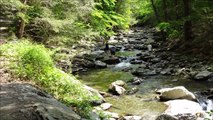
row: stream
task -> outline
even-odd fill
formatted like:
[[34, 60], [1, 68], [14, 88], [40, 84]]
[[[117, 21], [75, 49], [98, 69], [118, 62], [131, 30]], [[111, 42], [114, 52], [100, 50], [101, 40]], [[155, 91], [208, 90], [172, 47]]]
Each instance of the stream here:
[[[212, 65], [206, 65], [206, 62], [198, 59], [190, 57], [167, 51], [162, 47], [163, 43], [159, 36], [155, 30], [150, 28], [136, 28], [128, 33], [121, 33], [116, 36], [111, 37], [109, 41], [110, 46], [109, 46], [111, 50], [116, 50], [115, 55], [111, 56], [118, 58], [120, 61], [113, 64], [107, 64], [107, 68], [95, 68], [89, 69], [85, 72], [79, 72], [78, 77], [83, 83], [96, 89], [100, 91], [108, 92], [109, 85], [113, 82], [117, 80], [122, 80], [126, 82], [130, 92], [132, 88], [138, 89], [134, 93], [126, 94], [128, 95], [106, 97], [106, 102], [111, 103], [112, 107], [107, 111], [118, 113], [122, 115], [133, 115], [144, 116], [144, 118], [151, 119], [159, 115], [165, 111], [167, 107], [164, 103], [159, 101], [156, 97], [155, 91], [158, 89], [179, 86], [183, 86], [190, 91], [194, 93], [198, 96], [198, 101], [204, 110], [208, 111], [213, 109], [213, 99], [207, 99], [198, 93], [201, 91], [205, 91], [213, 87], [213, 82], [212, 77], [209, 79], [204, 81], [202, 80], [195, 80], [191, 79], [195, 72], [205, 70], [212, 70]], [[143, 83], [136, 85], [134, 85], [130, 82], [136, 77], [144, 79]], [[98, 46], [94, 51], [104, 50], [104, 47]]]

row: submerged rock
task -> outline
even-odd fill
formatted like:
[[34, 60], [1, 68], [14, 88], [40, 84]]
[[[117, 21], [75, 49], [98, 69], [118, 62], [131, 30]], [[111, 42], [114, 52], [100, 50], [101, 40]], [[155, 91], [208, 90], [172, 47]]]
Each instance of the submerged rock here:
[[133, 84], [134, 85], [138, 85], [142, 83], [144, 80], [144, 79], [136, 77], [133, 79], [132, 85]]
[[1, 101], [0, 108], [0, 116], [1, 120], [57, 120], [61, 119], [66, 120], [79, 120], [82, 118], [74, 112], [71, 107], [68, 107], [63, 104], [59, 102], [51, 96], [44, 92], [28, 84], [14, 83], [11, 84], [1, 84], [1, 91], [0, 96], [1, 94], [0, 101]]
[[103, 111], [103, 115], [105, 116], [109, 116], [110, 118], [108, 119], [116, 119], [116, 120], [120, 118], [118, 113], [109, 112], [107, 111]]
[[126, 94], [128, 95], [132, 95], [139, 91], [138, 87], [134, 87], [132, 88], [129, 90], [128, 90]]
[[133, 75], [140, 76], [152, 76], [157, 75], [157, 74], [156, 70], [146, 69], [142, 68], [138, 68], [132, 72]]
[[196, 100], [196, 98], [194, 94], [188, 91], [185, 87], [181, 86], [177, 86], [179, 87], [169, 88], [164, 88], [157, 91], [156, 93], [160, 94], [160, 100], [168, 100], [183, 99], [192, 100]]
[[213, 76], [213, 72], [206, 71], [202, 71], [200, 72], [196, 75], [194, 77], [195, 80], [206, 80]]

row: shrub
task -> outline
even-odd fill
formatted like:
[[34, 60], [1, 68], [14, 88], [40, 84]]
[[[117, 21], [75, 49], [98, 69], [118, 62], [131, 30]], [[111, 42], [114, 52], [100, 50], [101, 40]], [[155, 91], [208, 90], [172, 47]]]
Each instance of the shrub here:
[[11, 67], [10, 68], [18, 76], [34, 82], [34, 83], [42, 88], [51, 94], [59, 100], [66, 104], [71, 105], [76, 107], [78, 112], [83, 116], [84, 116], [88, 117], [88, 113], [91, 108], [90, 102], [100, 98], [85, 89], [83, 84], [77, 80], [74, 76], [68, 74], [60, 70], [55, 67], [51, 57], [52, 53], [52, 52], [45, 48], [44, 46], [30, 43], [29, 41], [24, 41], [24, 40], [20, 42], [11, 42], [0, 46], [1, 55], [8, 58], [10, 62]]
[[47, 50], [42, 46], [35, 45], [24, 53], [21, 58], [18, 66], [18, 70], [21, 74], [22, 76], [26, 76], [30, 78], [37, 77], [42, 74], [46, 74], [45, 73], [48, 69], [52, 69], [53, 67], [53, 62]]
[[161, 23], [157, 25], [158, 30], [165, 32], [169, 32], [171, 30], [171, 26], [170, 23], [166, 22], [161, 22]]

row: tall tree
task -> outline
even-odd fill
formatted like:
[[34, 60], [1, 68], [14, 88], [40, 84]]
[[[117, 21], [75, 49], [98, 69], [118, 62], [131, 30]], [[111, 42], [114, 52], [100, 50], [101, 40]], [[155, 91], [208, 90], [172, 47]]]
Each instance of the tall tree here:
[[160, 22], [160, 18], [156, 7], [154, 3], [154, 0], [151, 0], [151, 4], [153, 8], [157, 21]]
[[178, 0], [174, 0], [174, 2], [175, 8], [174, 6], [175, 12], [175, 19], [178, 20], [179, 19], [178, 6]]
[[[18, 34], [18, 38], [21, 39], [23, 37], [24, 33], [25, 25], [25, 21], [23, 17], [25, 17], [23, 16], [22, 15], [21, 20], [19, 27]], [[25, 15], [26, 11], [26, 10], [24, 7], [21, 11], [22, 14]], [[27, 4], [27, 0], [22, 0], [23, 4], [26, 5]]]
[[161, 1], [163, 2], [163, 6], [164, 16], [164, 21], [168, 21], [168, 16], [169, 18], [168, 14], [168, 10], [166, 0]]
[[187, 41], [192, 40], [192, 34], [193, 36], [192, 29], [192, 22], [190, 18], [191, 12], [191, 3], [192, 5], [191, 0], [183, 0], [184, 10], [184, 16], [186, 19], [185, 23], [184, 24], [184, 40]]

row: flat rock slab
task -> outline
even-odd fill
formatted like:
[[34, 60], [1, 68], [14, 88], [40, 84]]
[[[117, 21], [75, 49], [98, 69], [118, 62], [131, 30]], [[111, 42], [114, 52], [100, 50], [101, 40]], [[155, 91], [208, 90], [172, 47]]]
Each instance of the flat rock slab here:
[[206, 71], [202, 71], [200, 72], [196, 75], [194, 77], [195, 80], [206, 80], [210, 78], [211, 76], [212, 78], [213, 72]]
[[29, 84], [24, 83], [11, 83], [9, 84], [1, 84], [0, 87], [1, 91], [0, 94], [0, 100], [1, 104], [0, 105], [0, 116], [1, 120], [60, 120], [80, 120], [81, 118], [80, 116], [75, 113], [72, 109], [72, 108], [66, 106], [58, 101], [48, 94], [34, 87]]
[[183, 99], [192, 100], [196, 100], [196, 98], [194, 94], [186, 89], [184, 86], [176, 86], [178, 87], [168, 88], [164, 88], [157, 91], [158, 94], [160, 94], [160, 100], [168, 100]]

